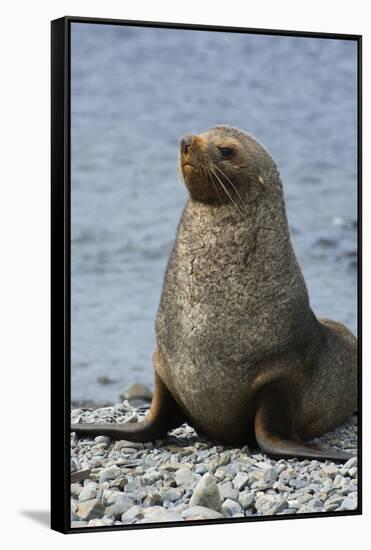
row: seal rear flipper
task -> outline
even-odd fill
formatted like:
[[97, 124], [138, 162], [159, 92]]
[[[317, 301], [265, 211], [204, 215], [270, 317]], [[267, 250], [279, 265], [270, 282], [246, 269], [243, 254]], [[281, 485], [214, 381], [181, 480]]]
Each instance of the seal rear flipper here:
[[71, 432], [94, 436], [101, 435], [105, 435], [117, 440], [126, 440], [136, 442], [149, 442], [164, 437], [168, 431], [181, 425], [185, 420], [176, 402], [156, 372], [155, 372], [155, 385], [150, 412], [146, 418], [142, 421], [137, 423], [109, 424], [90, 423], [80, 424], [71, 424]]
[[258, 393], [255, 417], [255, 434], [256, 440], [261, 450], [269, 456], [276, 458], [309, 458], [323, 460], [329, 459], [335, 461], [345, 462], [353, 456], [345, 452], [330, 448], [324, 448], [303, 442], [297, 435], [295, 429], [295, 410], [293, 402], [290, 398], [287, 391], [280, 382], [263, 387]]

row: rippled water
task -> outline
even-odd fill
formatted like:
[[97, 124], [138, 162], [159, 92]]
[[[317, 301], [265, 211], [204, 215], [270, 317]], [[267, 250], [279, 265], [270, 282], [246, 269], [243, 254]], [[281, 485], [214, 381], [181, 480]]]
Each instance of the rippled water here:
[[[154, 324], [167, 259], [186, 196], [176, 170], [179, 138], [186, 132], [197, 133], [219, 122], [237, 126], [255, 135], [270, 151], [278, 164], [284, 184], [288, 216], [295, 248], [308, 285], [312, 306], [317, 315], [337, 319], [356, 331], [356, 209], [357, 205], [356, 112], [356, 43], [351, 41], [122, 27], [73, 23], [72, 32], [72, 400], [116, 400], [121, 387], [133, 382], [152, 384], [151, 356], [155, 341]], [[104, 376], [112, 382], [102, 385], [98, 379]]]

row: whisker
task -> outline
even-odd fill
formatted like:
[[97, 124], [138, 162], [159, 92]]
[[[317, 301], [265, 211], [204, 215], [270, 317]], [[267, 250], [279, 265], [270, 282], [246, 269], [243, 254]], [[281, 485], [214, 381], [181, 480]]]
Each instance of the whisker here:
[[180, 153], [178, 153], [177, 162], [177, 177], [178, 183], [182, 184], [182, 179], [183, 175], [181, 169], [181, 162]]
[[221, 185], [227, 195], [230, 199], [231, 201], [236, 207], [243, 217], [245, 217], [243, 210], [241, 210], [240, 206], [234, 201], [232, 197], [228, 192], [226, 187], [213, 169], [211, 165], [209, 165], [209, 169], [210, 169], [212, 174], [214, 175]]
[[209, 178], [213, 185], [216, 192], [221, 206], [222, 206], [222, 201], [219, 192], [218, 188], [213, 180], [211, 176], [210, 170], [208, 168], [207, 171], [207, 175], [205, 170], [203, 167], [203, 172], [207, 180], [207, 178]]
[[240, 194], [235, 186], [225, 173], [216, 165], [214, 164], [211, 165], [218, 170], [228, 181], [232, 186], [234, 190], [239, 198], [247, 214], [249, 214], [248, 210]]

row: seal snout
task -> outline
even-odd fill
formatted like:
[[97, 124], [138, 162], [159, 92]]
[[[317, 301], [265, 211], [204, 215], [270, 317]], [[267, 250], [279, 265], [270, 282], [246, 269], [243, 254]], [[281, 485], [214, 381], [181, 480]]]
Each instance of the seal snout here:
[[182, 152], [184, 153], [188, 153], [190, 147], [194, 136], [190, 134], [187, 134], [183, 136], [180, 142], [180, 147]]

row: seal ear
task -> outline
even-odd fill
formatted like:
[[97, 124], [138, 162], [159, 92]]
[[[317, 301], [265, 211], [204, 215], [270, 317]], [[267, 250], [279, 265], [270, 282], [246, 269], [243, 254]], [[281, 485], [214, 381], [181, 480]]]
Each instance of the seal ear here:
[[273, 383], [264, 387], [258, 392], [256, 404], [255, 421], [255, 436], [260, 449], [268, 455], [273, 457], [288, 458], [309, 458], [321, 460], [329, 459], [335, 461], [345, 462], [353, 456], [345, 452], [330, 448], [324, 448], [311, 444], [304, 443], [296, 434], [295, 425], [295, 414], [292, 399], [282, 383]]
[[266, 191], [266, 183], [264, 179], [260, 174], [257, 179], [263, 190], [264, 191]]

